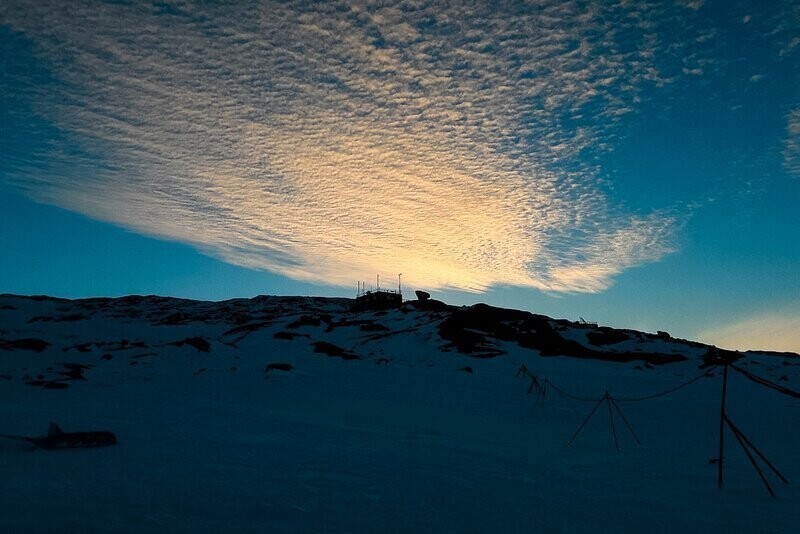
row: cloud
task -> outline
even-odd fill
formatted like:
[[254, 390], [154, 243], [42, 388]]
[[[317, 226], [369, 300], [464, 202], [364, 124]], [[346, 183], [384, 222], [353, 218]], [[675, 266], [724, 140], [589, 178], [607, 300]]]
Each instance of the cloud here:
[[780, 46], [779, 57], [793, 61], [793, 57], [800, 49], [800, 37], [797, 36], [797, 31], [800, 26], [800, 4], [791, 0], [783, 0], [776, 2], [777, 10], [768, 21], [770, 25], [769, 30], [770, 34], [774, 36], [775, 42]]
[[800, 314], [793, 312], [785, 313], [766, 313], [743, 319], [733, 324], [720, 327], [702, 332], [697, 335], [697, 339], [709, 343], [725, 348], [737, 350], [769, 350], [795, 352], [800, 353]]
[[787, 120], [787, 137], [784, 144], [784, 165], [788, 173], [800, 178], [800, 108], [789, 113]]
[[690, 9], [694, 10], [698, 10], [702, 8], [705, 3], [705, 0], [678, 0], [678, 3]]
[[236, 264], [273, 271], [298, 279], [343, 285], [375, 273], [403, 272], [410, 284], [480, 291], [497, 284], [526, 286], [548, 291], [601, 292], [624, 270], [670, 254], [681, 216], [667, 212], [637, 213], [612, 204], [596, 161], [613, 148], [621, 122], [641, 100], [643, 89], [671, 82], [658, 63], [681, 54], [666, 45], [683, 10], [640, 3], [592, 3], [551, 1], [526, 10], [480, 2], [244, 3], [221, 7], [185, 2], [155, 6], [82, 3], [3, 3], [0, 21], [34, 41], [39, 59], [52, 71], [52, 83], [24, 88], [37, 113], [64, 131], [65, 138], [15, 163], [5, 182], [35, 198], [157, 237], [180, 241]]

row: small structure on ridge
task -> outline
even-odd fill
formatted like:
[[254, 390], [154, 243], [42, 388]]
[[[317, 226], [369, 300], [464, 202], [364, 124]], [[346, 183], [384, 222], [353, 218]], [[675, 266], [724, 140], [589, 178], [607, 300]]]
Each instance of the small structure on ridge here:
[[393, 290], [381, 289], [379, 274], [377, 277], [376, 289], [365, 290], [365, 283], [359, 281], [355, 302], [353, 306], [353, 311], [370, 310], [383, 310], [395, 308], [401, 306], [403, 301], [402, 296], [400, 280], [401, 274], [398, 274], [398, 290]]

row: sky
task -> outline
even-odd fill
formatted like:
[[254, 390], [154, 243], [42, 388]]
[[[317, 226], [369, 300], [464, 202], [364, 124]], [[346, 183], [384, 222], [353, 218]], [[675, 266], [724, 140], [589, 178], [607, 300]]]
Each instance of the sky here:
[[394, 285], [400, 272], [405, 290], [424, 289], [455, 305], [483, 302], [620, 327], [660, 330], [726, 347], [800, 351], [800, 4], [793, 1], [733, 1], [335, 2], [62, 2], [5, 0], [0, 11], [0, 292], [77, 297], [152, 293], [210, 300], [273, 293], [354, 296], [357, 279]]

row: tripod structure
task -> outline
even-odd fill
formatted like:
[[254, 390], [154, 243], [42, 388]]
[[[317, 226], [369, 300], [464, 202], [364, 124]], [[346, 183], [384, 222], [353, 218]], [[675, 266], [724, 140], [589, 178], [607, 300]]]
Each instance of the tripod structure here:
[[516, 376], [530, 379], [531, 383], [528, 389], [528, 394], [536, 392], [536, 405], [543, 406], [548, 391], [552, 390], [559, 394], [576, 413], [578, 413], [569, 400], [594, 403], [593, 407], [567, 443], [567, 447], [572, 445], [601, 406], [605, 404], [607, 409], [610, 429], [616, 449], [620, 451], [619, 439], [616, 427], [615, 417], [620, 418], [638, 445], [643, 446], [631, 425], [619, 406], [618, 402], [635, 402], [648, 400], [669, 395], [698, 381], [705, 377], [713, 377], [713, 370], [723, 367], [723, 372], [719, 426], [719, 456], [711, 461], [718, 463], [718, 487], [722, 489], [725, 459], [725, 433], [726, 427], [742, 448], [751, 464], [764, 484], [771, 497], [777, 497], [765, 473], [768, 468], [782, 483], [789, 484], [788, 480], [729, 417], [726, 410], [727, 391], [729, 368], [742, 375], [752, 382], [796, 399], [800, 399], [800, 391], [793, 390], [737, 366], [734, 362], [741, 357], [738, 353], [724, 354], [718, 350], [713, 354], [715, 358], [707, 360], [702, 373], [678, 385], [663, 391], [643, 396], [629, 397], [612, 397], [607, 389], [599, 399], [578, 396], [562, 389], [548, 379], [537, 377], [523, 364], [519, 369]]
[[755, 458], [753, 453], [785, 484], [790, 483], [783, 475], [749, 439], [744, 434], [731, 420], [726, 413], [726, 405], [728, 370], [729, 366], [741, 372], [739, 368], [726, 362], [723, 373], [722, 393], [719, 428], [719, 456], [717, 460], [718, 466], [718, 488], [722, 489], [723, 483], [724, 449], [724, 444], [725, 426], [727, 426], [742, 448], [751, 464], [756, 471], [766, 488], [771, 497], [776, 498], [775, 493], [767, 478]]
[[575, 440], [597, 411], [600, 406], [605, 403], [608, 409], [609, 421], [611, 431], [617, 452], [621, 450], [619, 444], [614, 417], [614, 409], [616, 411], [638, 445], [641, 446], [641, 442], [629, 422], [613, 397], [606, 390], [603, 396], [597, 402], [589, 414], [584, 420], [567, 444], [568, 448]]

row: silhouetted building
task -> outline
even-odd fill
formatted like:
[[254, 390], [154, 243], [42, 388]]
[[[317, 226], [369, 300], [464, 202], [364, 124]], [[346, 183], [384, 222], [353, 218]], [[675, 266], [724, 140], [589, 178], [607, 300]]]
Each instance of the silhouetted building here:
[[353, 308], [355, 310], [384, 310], [398, 307], [402, 305], [402, 294], [396, 291], [382, 290], [376, 290], [374, 291], [367, 291], [357, 296]]

